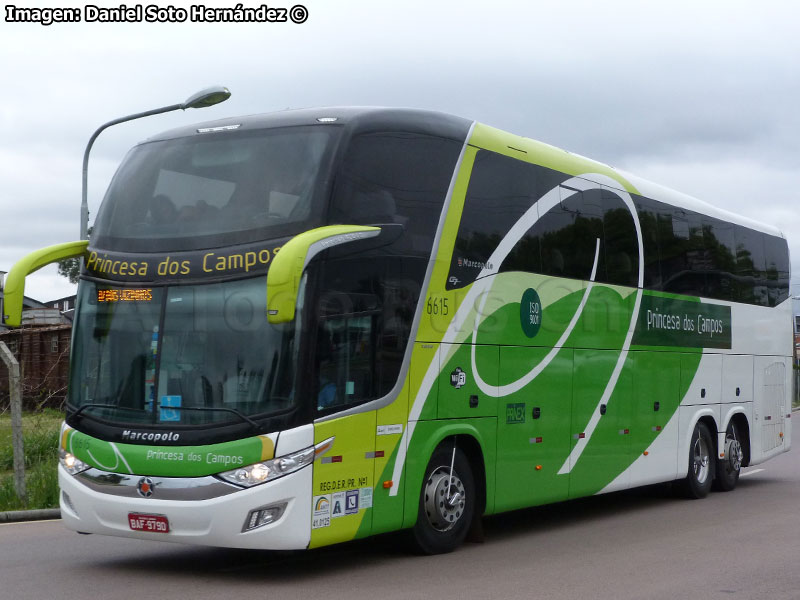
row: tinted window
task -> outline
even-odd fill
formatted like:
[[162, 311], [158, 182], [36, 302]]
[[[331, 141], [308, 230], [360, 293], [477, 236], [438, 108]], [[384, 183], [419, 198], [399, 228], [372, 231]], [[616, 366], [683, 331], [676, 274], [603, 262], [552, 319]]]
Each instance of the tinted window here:
[[443, 205], [462, 145], [452, 140], [409, 133], [394, 132], [368, 134], [357, 137], [351, 142], [336, 180], [335, 193], [328, 221], [333, 224], [402, 224], [406, 230], [396, 247], [406, 253], [429, 257]]
[[636, 198], [635, 203], [642, 232], [644, 251], [644, 288], [660, 289], [662, 285], [662, 279], [658, 241], [659, 235], [659, 219], [660, 215], [656, 206], [653, 202], [643, 198]]
[[703, 217], [703, 234], [709, 262], [706, 277], [706, 293], [707, 297], [731, 301], [735, 300], [734, 273], [736, 267], [735, 254], [734, 229], [733, 224], [707, 217]]
[[639, 215], [645, 247], [645, 288], [730, 301], [773, 306], [788, 298], [789, 290], [789, 259], [785, 240], [741, 226], [644, 198], [635, 199]]
[[789, 294], [790, 267], [787, 243], [785, 239], [773, 236], [765, 235], [766, 278], [767, 282], [769, 306], [776, 306], [788, 298]]
[[[476, 156], [465, 200], [460, 224], [453, 253], [447, 288], [462, 287], [473, 282], [485, 266], [492, 253], [511, 228], [537, 200], [568, 177], [564, 174], [489, 151], [481, 150]], [[537, 225], [522, 237], [499, 267], [501, 272], [510, 271], [542, 272], [541, 225]], [[535, 210], [531, 215], [531, 220], [535, 219]]]
[[143, 144], [135, 148], [125, 160], [112, 181], [97, 218], [93, 239], [99, 246], [110, 249], [151, 251], [205, 248], [224, 244], [241, 243], [296, 234], [321, 222], [320, 184], [333, 138], [339, 129], [328, 127], [293, 127], [269, 130], [205, 134]]
[[314, 353], [317, 410], [330, 413], [386, 395], [396, 383], [409, 338], [414, 314], [420, 293], [420, 283], [428, 262], [422, 259], [379, 256], [354, 258], [318, 262], [314, 268], [318, 278], [315, 316], [317, 332]]
[[620, 197], [608, 189], [603, 189], [602, 194], [607, 282], [612, 284], [636, 287], [638, 283], [639, 253], [635, 224], [629, 209], [623, 202]]
[[[488, 151], [479, 151], [475, 158], [452, 258], [449, 287], [461, 287], [474, 281], [499, 243], [509, 230], [532, 205], [536, 198], [536, 168], [530, 164]], [[527, 238], [518, 245], [507, 259], [503, 270], [539, 271], [541, 262], [538, 238]]]
[[532, 230], [541, 238], [542, 254], [542, 272], [549, 275], [588, 280], [591, 275], [597, 251], [597, 239], [601, 244], [595, 281], [606, 281], [606, 265], [603, 241], [604, 233], [602, 200], [599, 190], [583, 192], [561, 186], [560, 190], [561, 202], [541, 217]]
[[766, 262], [764, 251], [764, 234], [760, 232], [736, 225], [734, 229], [734, 234], [736, 253], [736, 263], [737, 301], [768, 306], [768, 296], [765, 276]]

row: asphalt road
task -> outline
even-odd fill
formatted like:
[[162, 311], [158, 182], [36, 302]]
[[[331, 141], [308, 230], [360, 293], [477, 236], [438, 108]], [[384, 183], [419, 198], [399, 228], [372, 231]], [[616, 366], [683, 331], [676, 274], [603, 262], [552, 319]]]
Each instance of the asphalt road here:
[[713, 493], [701, 502], [679, 499], [660, 486], [516, 512], [485, 519], [486, 542], [469, 543], [453, 554], [434, 557], [409, 556], [396, 534], [308, 552], [284, 553], [187, 547], [165, 543], [79, 535], [65, 530], [58, 521], [0, 525], [0, 600], [55, 599], [67, 600], [252, 598], [375, 599], [539, 599], [579, 598], [648, 599], [800, 599], [800, 450], [793, 451], [746, 471], [734, 493]]

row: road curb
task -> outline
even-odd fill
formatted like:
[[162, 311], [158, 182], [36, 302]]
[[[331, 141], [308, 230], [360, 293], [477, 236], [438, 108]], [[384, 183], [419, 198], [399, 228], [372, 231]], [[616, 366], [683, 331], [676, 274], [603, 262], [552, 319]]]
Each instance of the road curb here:
[[16, 511], [0, 512], [0, 523], [17, 522], [52, 519], [59, 519], [61, 515], [60, 509], [38, 509], [34, 510], [28, 510]]

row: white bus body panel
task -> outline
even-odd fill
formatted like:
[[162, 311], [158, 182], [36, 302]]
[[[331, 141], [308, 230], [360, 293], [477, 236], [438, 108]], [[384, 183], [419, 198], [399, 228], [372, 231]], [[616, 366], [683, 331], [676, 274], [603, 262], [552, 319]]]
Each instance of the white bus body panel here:
[[[58, 473], [61, 492], [60, 503], [63, 523], [70, 529], [82, 532], [160, 541], [228, 547], [278, 550], [306, 548], [309, 544], [311, 529], [312, 465], [273, 481], [209, 500], [195, 501], [160, 500], [156, 497], [146, 498], [130, 498], [101, 493], [91, 489], [69, 474], [59, 464]], [[287, 506], [282, 516], [276, 522], [245, 532], [241, 532], [251, 510], [286, 501]], [[128, 513], [159, 514], [169, 519], [169, 533], [153, 533], [130, 530]], [[69, 501], [74, 510], [65, 502], [64, 494], [69, 495]]]

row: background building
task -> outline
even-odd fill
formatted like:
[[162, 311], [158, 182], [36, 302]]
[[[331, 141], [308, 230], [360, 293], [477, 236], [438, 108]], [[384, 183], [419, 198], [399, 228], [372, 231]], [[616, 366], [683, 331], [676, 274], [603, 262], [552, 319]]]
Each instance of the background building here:
[[[75, 295], [43, 303], [28, 297], [24, 297], [22, 319], [20, 328], [10, 329], [0, 324], [0, 341], [4, 342], [19, 362], [22, 385], [23, 406], [27, 411], [47, 407], [61, 407], [65, 399], [67, 387], [72, 320], [71, 316], [75, 305]], [[7, 407], [9, 400], [7, 367], [0, 361], [0, 412]], [[4, 300], [3, 288], [5, 272], [0, 271], [0, 308]]]

